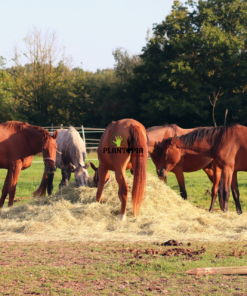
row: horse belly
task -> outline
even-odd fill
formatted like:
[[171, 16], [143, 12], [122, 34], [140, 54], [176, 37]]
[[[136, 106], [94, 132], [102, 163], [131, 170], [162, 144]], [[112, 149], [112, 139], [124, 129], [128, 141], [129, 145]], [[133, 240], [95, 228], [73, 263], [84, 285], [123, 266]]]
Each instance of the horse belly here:
[[240, 162], [240, 160], [235, 162], [234, 170], [237, 171], [247, 171], [247, 161], [246, 159], [242, 159]]
[[211, 158], [203, 157], [205, 156], [193, 155], [185, 154], [184, 156], [183, 171], [186, 172], [192, 172], [197, 171], [204, 168], [205, 167], [213, 160]]
[[33, 156], [29, 156], [31, 157], [27, 157], [23, 159], [22, 160], [22, 170], [24, 170], [31, 166], [33, 160]]

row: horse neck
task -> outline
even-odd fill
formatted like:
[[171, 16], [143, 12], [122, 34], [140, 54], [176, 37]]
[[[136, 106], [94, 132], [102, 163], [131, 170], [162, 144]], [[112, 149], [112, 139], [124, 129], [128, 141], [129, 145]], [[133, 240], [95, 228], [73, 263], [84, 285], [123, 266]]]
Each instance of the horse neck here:
[[38, 153], [42, 152], [42, 134], [43, 130], [42, 129], [37, 127], [30, 126], [24, 130], [25, 135], [29, 144], [30, 150], [31, 155], [34, 155]]
[[164, 143], [166, 139], [175, 135], [175, 131], [172, 127], [168, 126], [169, 127], [163, 127], [159, 129], [154, 130], [150, 132], [147, 132], [147, 134], [149, 138], [149, 144], [148, 151], [152, 157], [160, 158], [160, 153], [162, 153], [164, 147]]
[[67, 150], [66, 153], [70, 158], [74, 166], [75, 165], [77, 167], [80, 165], [84, 165], [83, 150], [83, 149], [79, 146], [83, 144], [79, 142], [79, 143], [74, 140], [73, 140], [70, 138], [65, 140], [68, 142], [64, 143], [66, 145], [63, 145], [63, 152], [64, 154], [66, 149]]
[[185, 145], [181, 139], [179, 138], [177, 138], [176, 144], [177, 148], [180, 148], [182, 153], [182, 154], [201, 155], [209, 157], [212, 157], [212, 147], [205, 139], [203, 140], [197, 140], [192, 144], [194, 145]]

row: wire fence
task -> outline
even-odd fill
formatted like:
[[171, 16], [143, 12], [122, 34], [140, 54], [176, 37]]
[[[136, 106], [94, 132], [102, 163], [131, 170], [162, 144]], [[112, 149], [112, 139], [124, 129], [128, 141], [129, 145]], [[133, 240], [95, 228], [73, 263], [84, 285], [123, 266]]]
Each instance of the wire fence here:
[[[87, 151], [88, 150], [93, 150], [97, 149], [100, 141], [101, 136], [105, 130], [104, 128], [93, 128], [81, 126], [79, 127], [74, 127], [80, 134], [83, 139], [85, 143]], [[50, 126], [48, 126], [42, 127], [51, 132], [51, 133], [58, 129], [67, 129], [71, 126], [65, 126], [62, 124], [57, 126], [53, 126], [53, 124]]]

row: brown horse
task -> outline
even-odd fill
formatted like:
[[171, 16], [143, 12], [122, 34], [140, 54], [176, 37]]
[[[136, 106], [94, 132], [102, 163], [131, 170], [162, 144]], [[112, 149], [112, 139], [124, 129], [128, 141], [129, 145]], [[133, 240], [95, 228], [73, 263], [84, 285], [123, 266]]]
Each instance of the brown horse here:
[[146, 169], [148, 152], [146, 130], [142, 124], [132, 119], [124, 119], [113, 123], [108, 126], [102, 136], [99, 144], [98, 151], [99, 167], [96, 169], [94, 179], [98, 188], [96, 198], [99, 203], [102, 198], [102, 193], [104, 185], [109, 179], [109, 170], [115, 171], [115, 176], [119, 186], [118, 194], [121, 204], [120, 220], [124, 220], [126, 211], [129, 188], [126, 181], [125, 174], [125, 170], [132, 169], [133, 171], [134, 177], [132, 193], [133, 209], [133, 215], [135, 218], [141, 207], [144, 194], [146, 178]]
[[237, 171], [247, 171], [247, 160], [245, 156], [247, 152], [247, 145], [246, 141], [247, 131], [247, 127], [236, 124], [232, 126], [224, 126], [207, 128], [201, 128], [180, 137], [173, 136], [175, 137], [166, 140], [164, 149], [161, 172], [162, 174], [166, 174], [170, 170], [178, 163], [184, 154], [199, 155], [206, 157], [210, 157], [214, 159], [214, 176], [211, 205], [209, 211], [212, 212], [218, 189], [218, 187], [222, 174], [223, 192], [223, 199], [221, 208], [226, 212], [228, 209], [228, 203], [231, 187], [238, 215], [242, 213], [239, 197], [239, 193], [237, 181]]
[[52, 136], [43, 128], [16, 121], [12, 121], [0, 124], [0, 167], [8, 170], [4, 185], [2, 191], [2, 195], [0, 201], [0, 209], [3, 205], [8, 193], [9, 195], [9, 201], [8, 206], [12, 206], [16, 190], [16, 186], [20, 172], [28, 167], [32, 164], [33, 156], [38, 153], [43, 152], [43, 159], [47, 170], [51, 173], [55, 171], [55, 165], [56, 151], [57, 147], [56, 142], [57, 132]]
[[179, 185], [180, 191], [181, 196], [187, 201], [187, 194], [185, 186], [184, 176], [183, 172], [194, 172], [198, 170], [203, 169], [206, 173], [211, 182], [213, 182], [213, 175], [212, 158], [198, 155], [191, 155], [186, 153], [182, 155], [179, 161], [170, 169], [167, 171], [166, 169], [166, 174], [161, 174], [161, 168], [163, 168], [162, 158], [162, 154], [164, 150], [165, 146], [165, 141], [169, 138], [175, 135], [180, 136], [184, 135], [197, 129], [198, 128], [188, 129], [183, 129], [178, 126], [174, 124], [172, 125], [158, 126], [152, 127], [147, 129], [147, 133], [149, 141], [149, 146], [148, 151], [155, 165], [158, 176], [166, 181], [166, 178], [168, 171], [172, 171], [175, 175], [177, 179]]

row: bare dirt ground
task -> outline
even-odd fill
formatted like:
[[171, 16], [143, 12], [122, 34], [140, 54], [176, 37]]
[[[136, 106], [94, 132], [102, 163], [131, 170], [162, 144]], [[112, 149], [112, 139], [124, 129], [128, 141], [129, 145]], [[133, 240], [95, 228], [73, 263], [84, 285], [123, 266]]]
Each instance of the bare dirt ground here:
[[168, 244], [155, 242], [151, 243], [118, 243], [114, 242], [92, 243], [59, 241], [61, 242], [32, 243], [0, 242], [0, 252], [0, 295], [157, 295], [247, 295], [247, 277], [235, 275], [231, 276], [194, 276], [185, 274], [186, 270], [197, 267], [232, 265], [245, 265], [247, 257], [247, 245], [243, 243], [230, 243], [226, 244], [218, 243], [212, 244], [208, 243], [204, 244], [195, 242], [189, 243]]

